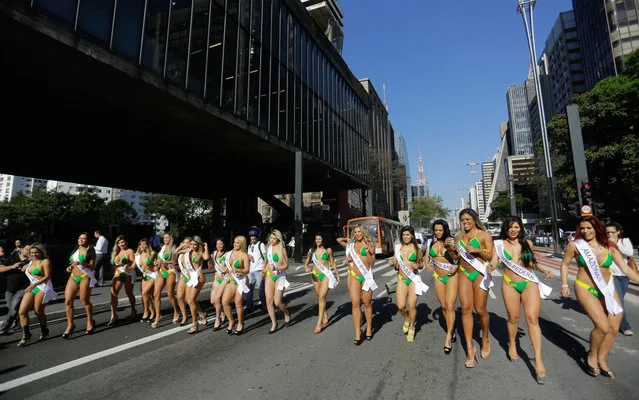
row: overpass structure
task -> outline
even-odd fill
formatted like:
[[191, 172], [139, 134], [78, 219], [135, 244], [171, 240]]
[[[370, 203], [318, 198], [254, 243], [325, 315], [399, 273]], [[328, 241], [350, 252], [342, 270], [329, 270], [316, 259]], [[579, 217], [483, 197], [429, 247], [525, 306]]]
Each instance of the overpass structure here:
[[295, 219], [300, 223], [302, 191], [337, 191], [370, 186], [369, 95], [298, 0], [0, 0], [0, 43], [4, 132], [0, 169], [3, 173], [203, 198], [226, 198], [227, 212], [237, 216], [256, 211], [257, 196], [296, 192], [299, 203]]

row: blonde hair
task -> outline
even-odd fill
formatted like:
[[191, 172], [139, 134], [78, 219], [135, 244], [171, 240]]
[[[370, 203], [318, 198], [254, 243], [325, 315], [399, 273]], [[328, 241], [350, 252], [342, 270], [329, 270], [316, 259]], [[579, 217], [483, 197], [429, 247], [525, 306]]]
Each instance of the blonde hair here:
[[240, 235], [236, 236], [235, 235], [234, 241], [237, 239], [240, 245], [240, 251], [246, 253], [247, 253], [247, 240], [245, 236]]
[[362, 225], [358, 223], [351, 231], [351, 236], [350, 238], [352, 242], [356, 242], [355, 235], [355, 229], [359, 228], [361, 231], [363, 235], [364, 242], [369, 246], [370, 246], [372, 251], [375, 251], [376, 246], [373, 241], [371, 236], [367, 229]]
[[146, 253], [149, 254], [152, 250], [152, 249], [147, 239], [142, 239], [138, 242], [138, 246], [136, 250], [136, 254], [141, 254], [140, 249], [142, 243], [145, 243], [147, 247]]
[[30, 249], [36, 249], [39, 251], [41, 259], [48, 259], [48, 255], [46, 250], [42, 243], [37, 242], [32, 244]]
[[118, 246], [119, 241], [123, 240], [128, 243], [124, 235], [118, 235], [115, 240], [114, 243], [114, 245], [112, 249], [111, 259], [113, 264], [115, 264], [115, 259], [119, 251], [119, 244]]
[[271, 236], [275, 236], [279, 242], [275, 245], [270, 246], [274, 249], [278, 249], [275, 251], [279, 252], [283, 252], [282, 248], [283, 238], [282, 232], [276, 229], [274, 229], [270, 232], [269, 237], [269, 241]]

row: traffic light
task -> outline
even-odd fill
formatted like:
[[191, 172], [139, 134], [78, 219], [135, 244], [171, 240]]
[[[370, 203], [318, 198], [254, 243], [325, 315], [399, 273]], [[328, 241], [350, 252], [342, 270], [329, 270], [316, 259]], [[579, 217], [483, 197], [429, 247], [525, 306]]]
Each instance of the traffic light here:
[[586, 182], [587, 183], [582, 183], [581, 191], [582, 203], [585, 204], [591, 204], [592, 202], [592, 193], [590, 184]]

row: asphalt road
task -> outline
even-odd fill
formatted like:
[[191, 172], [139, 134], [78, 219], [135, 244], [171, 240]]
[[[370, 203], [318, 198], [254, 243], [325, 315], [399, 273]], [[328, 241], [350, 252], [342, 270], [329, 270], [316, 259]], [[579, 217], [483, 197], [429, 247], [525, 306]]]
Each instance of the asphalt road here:
[[[212, 329], [212, 321], [196, 335], [186, 335], [187, 328], [172, 324], [167, 300], [162, 301], [166, 313], [159, 329], [151, 329], [148, 323], [134, 322], [108, 327], [108, 288], [95, 288], [92, 296], [97, 310], [97, 334], [84, 336], [85, 317], [79, 316], [76, 321], [77, 329], [69, 341], [59, 338], [66, 326], [61, 300], [46, 308], [50, 319], [51, 339], [38, 343], [39, 328], [34, 324], [32, 343], [24, 348], [16, 348], [20, 333], [0, 337], [0, 397], [8, 399], [103, 398], [117, 399], [180, 398], [200, 399], [219, 398], [242, 399], [330, 399], [353, 398], [375, 399], [454, 398], [572, 399], [576, 397], [606, 399], [635, 399], [639, 390], [639, 382], [636, 364], [639, 335], [628, 337], [619, 335], [608, 360], [617, 377], [614, 381], [601, 376], [594, 378], [584, 373], [583, 360], [588, 347], [588, 335], [592, 326], [575, 299], [564, 300], [559, 298], [560, 280], [544, 280], [554, 288], [550, 299], [543, 302], [540, 317], [547, 382], [543, 387], [536, 383], [532, 350], [523, 318], [520, 324], [520, 355], [523, 361], [512, 365], [507, 358], [506, 314], [500, 290], [501, 276], [495, 271], [496, 289], [488, 302], [491, 320], [492, 354], [473, 369], [464, 368], [465, 353], [460, 339], [449, 356], [443, 353], [444, 332], [431, 276], [424, 274], [425, 281], [431, 288], [418, 302], [418, 329], [414, 343], [408, 343], [401, 331], [402, 319], [392, 299], [387, 296], [383, 284], [395, 274], [387, 260], [378, 260], [375, 267], [375, 277], [380, 287], [374, 293], [373, 339], [354, 347], [350, 301], [344, 280], [328, 297], [330, 324], [321, 334], [314, 334], [317, 298], [310, 283], [310, 276], [296, 263], [289, 270], [290, 287], [285, 299], [293, 318], [291, 323], [274, 334], [266, 334], [271, 324], [265, 312], [254, 312], [247, 317], [244, 335], [234, 336]], [[633, 293], [626, 296], [626, 309], [632, 325], [639, 326], [639, 299]], [[208, 283], [200, 297], [202, 307], [209, 310], [209, 320], [214, 316], [208, 302], [210, 287]], [[128, 314], [122, 290], [120, 317]], [[462, 338], [460, 316], [458, 311], [458, 337]], [[475, 337], [478, 348], [480, 342], [478, 330]]]

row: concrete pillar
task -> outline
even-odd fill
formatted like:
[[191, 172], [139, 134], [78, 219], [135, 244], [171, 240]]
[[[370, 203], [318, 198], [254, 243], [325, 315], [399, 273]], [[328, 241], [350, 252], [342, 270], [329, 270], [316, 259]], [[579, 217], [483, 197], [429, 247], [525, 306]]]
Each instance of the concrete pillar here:
[[293, 257], [296, 262], [302, 262], [303, 246], [302, 230], [303, 202], [303, 157], [302, 152], [298, 150], [295, 154], [295, 186], [294, 209], [294, 221], [295, 243], [296, 243], [295, 250]]

